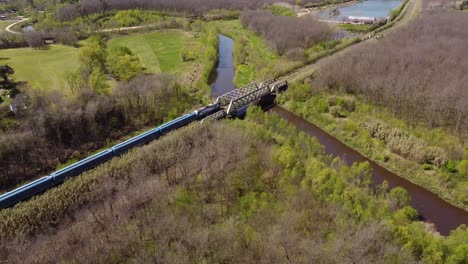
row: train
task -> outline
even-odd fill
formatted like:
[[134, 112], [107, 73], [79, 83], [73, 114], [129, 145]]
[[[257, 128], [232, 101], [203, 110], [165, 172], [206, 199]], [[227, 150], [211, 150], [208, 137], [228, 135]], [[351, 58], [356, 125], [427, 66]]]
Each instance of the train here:
[[[172, 131], [187, 125], [195, 121], [202, 121], [206, 118], [212, 115], [218, 118], [225, 117], [226, 115], [222, 108], [220, 103], [217, 101], [213, 103], [196, 110], [190, 113], [186, 114], [166, 123], [142, 133], [110, 148], [102, 151], [54, 172], [49, 175], [44, 176], [29, 183], [4, 194], [0, 195], [0, 209], [10, 207], [21, 201], [25, 200], [35, 195], [42, 193], [47, 190], [62, 183], [69, 178], [80, 174], [106, 162], [114, 157], [119, 156], [134, 148], [148, 143]], [[272, 92], [278, 93], [286, 89], [288, 85], [287, 81], [282, 81], [273, 86]], [[242, 115], [242, 111], [237, 111], [234, 116]], [[270, 80], [268, 85], [274, 82], [276, 80]], [[249, 107], [246, 104], [245, 108]], [[245, 110], [243, 107], [241, 110]]]
[[49, 175], [42, 177], [15, 189], [0, 196], [0, 209], [10, 207], [21, 201], [25, 200], [33, 196], [41, 193], [53, 187], [62, 183], [69, 178], [80, 174], [108, 161], [114, 157], [121, 155], [133, 148], [146, 144], [169, 132], [187, 125], [194, 121], [202, 119], [212, 114], [221, 110], [219, 103], [214, 103], [184, 115], [150, 130], [131, 138], [108, 149], [102, 151], [54, 172]]

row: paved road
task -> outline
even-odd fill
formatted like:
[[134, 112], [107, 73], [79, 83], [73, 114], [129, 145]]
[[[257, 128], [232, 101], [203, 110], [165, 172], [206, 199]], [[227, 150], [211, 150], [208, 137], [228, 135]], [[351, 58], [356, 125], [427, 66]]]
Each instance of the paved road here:
[[[344, 55], [354, 51], [362, 46], [371, 44], [376, 42], [379, 40], [373, 39], [364, 40], [358, 43], [345, 48], [331, 55], [318, 60], [314, 63], [305, 66], [301, 68], [283, 76], [277, 79], [283, 79], [289, 82], [296, 82], [304, 79], [310, 76], [319, 68], [323, 65]], [[422, 0], [409, 0], [408, 4], [405, 7], [398, 18], [397, 18], [392, 26], [378, 33], [379, 34], [387, 35], [397, 30], [408, 23], [410, 21], [418, 17], [421, 12], [422, 4]]]
[[18, 32], [11, 29], [14, 26], [22, 22], [29, 20], [31, 18], [24, 18], [11, 24], [6, 27], [5, 30], [6, 31], [13, 34], [18, 35], [24, 34], [22, 32]]

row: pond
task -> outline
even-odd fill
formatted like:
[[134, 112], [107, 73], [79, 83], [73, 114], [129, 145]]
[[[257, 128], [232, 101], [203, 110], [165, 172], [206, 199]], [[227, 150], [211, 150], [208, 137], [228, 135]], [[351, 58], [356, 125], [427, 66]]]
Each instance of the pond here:
[[211, 95], [215, 98], [221, 95], [236, 89], [233, 83], [234, 73], [234, 62], [233, 58], [234, 40], [230, 38], [220, 34], [218, 36], [219, 41], [218, 58], [217, 68], [211, 77], [212, 80], [211, 85], [212, 90]]
[[341, 21], [351, 16], [375, 17], [376, 18], [388, 18], [391, 11], [397, 8], [402, 2], [401, 0], [365, 0], [367, 1], [362, 1], [355, 4], [342, 7], [335, 10], [328, 9], [319, 13], [318, 16], [321, 19], [326, 20], [337, 21]]
[[34, 29], [33, 25], [29, 25], [22, 27], [22, 31], [25, 32], [35, 31], [34, 30]]

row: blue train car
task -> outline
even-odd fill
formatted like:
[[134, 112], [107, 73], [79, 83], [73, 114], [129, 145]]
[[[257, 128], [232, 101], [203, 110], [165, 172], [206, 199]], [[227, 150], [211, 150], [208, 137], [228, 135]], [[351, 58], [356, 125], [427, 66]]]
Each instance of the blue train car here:
[[54, 186], [55, 182], [51, 176], [45, 176], [11, 191], [0, 196], [0, 209], [6, 208], [12, 206], [20, 201], [24, 200], [34, 195], [41, 193]]
[[64, 181], [68, 178], [79, 174], [83, 172], [99, 165], [111, 159], [114, 155], [111, 149], [107, 149], [75, 163], [66, 167], [55, 172], [50, 175], [56, 183], [60, 183]]
[[120, 155], [137, 146], [146, 144], [147, 143], [157, 138], [161, 135], [159, 129], [155, 128], [127, 140], [112, 147], [111, 149], [115, 155]]
[[197, 115], [195, 111], [191, 113], [187, 114], [171, 121], [160, 126], [158, 128], [161, 132], [161, 134], [164, 134], [181, 127], [186, 125], [197, 119]]

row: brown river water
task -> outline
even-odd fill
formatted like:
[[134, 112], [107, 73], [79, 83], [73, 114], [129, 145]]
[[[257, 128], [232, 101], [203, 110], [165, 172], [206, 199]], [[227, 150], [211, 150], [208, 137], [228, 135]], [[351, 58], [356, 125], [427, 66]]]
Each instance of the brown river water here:
[[422, 221], [433, 223], [438, 231], [443, 235], [448, 235], [450, 231], [456, 229], [459, 225], [464, 224], [468, 225], [468, 212], [446, 202], [431, 192], [391, 172], [374, 162], [370, 160], [327, 133], [318, 127], [304, 119], [278, 106], [275, 106], [269, 110], [275, 113], [309, 135], [316, 137], [325, 148], [326, 153], [336, 157], [340, 157], [346, 164], [350, 165], [356, 162], [360, 162], [369, 161], [373, 169], [372, 176], [374, 184], [381, 184], [384, 180], [387, 181], [390, 188], [400, 186], [404, 188], [409, 192], [411, 199], [410, 205], [418, 210]]
[[[326, 153], [336, 157], [340, 157], [346, 164], [350, 165], [356, 162], [360, 162], [369, 161], [373, 170], [373, 185], [381, 184], [384, 180], [387, 181], [390, 188], [400, 186], [406, 189], [409, 193], [411, 197], [411, 204], [419, 213], [422, 221], [434, 224], [437, 231], [444, 235], [448, 235], [450, 231], [456, 229], [459, 225], [464, 224], [468, 225], [468, 212], [446, 202], [431, 192], [391, 172], [374, 162], [368, 159], [356, 151], [341, 142], [318, 127], [304, 119], [278, 106], [274, 106], [270, 111], [277, 113], [278, 115], [309, 135], [316, 137], [325, 148]], [[219, 35], [219, 60], [216, 73], [213, 77], [212, 94], [214, 98], [235, 88], [232, 82], [234, 74], [233, 60], [232, 56], [234, 41], [228, 37]], [[260, 105], [268, 107], [274, 104], [274, 96], [269, 98], [264, 98]]]

